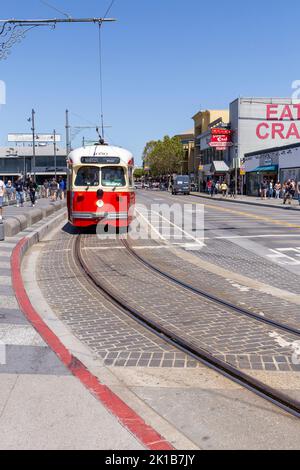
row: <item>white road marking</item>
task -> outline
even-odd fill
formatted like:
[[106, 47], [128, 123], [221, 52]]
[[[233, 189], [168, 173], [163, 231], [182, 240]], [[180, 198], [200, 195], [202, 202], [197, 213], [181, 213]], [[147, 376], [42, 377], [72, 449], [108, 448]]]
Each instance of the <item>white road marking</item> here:
[[276, 332], [272, 332], [268, 334], [270, 335], [269, 336], [274, 339], [277, 344], [283, 348], [287, 348], [287, 347], [291, 348], [292, 352], [292, 363], [296, 365], [300, 363], [300, 342], [299, 340], [291, 342], [289, 342], [277, 333]]
[[250, 238], [248, 239], [255, 238], [286, 238], [290, 237], [291, 238], [295, 237], [296, 238], [300, 238], [300, 234], [264, 234], [262, 235], [244, 235], [226, 236], [220, 237], [204, 238], [207, 239], [233, 239]]
[[[273, 253], [266, 256], [278, 262], [278, 264], [285, 265], [300, 265], [300, 259], [298, 260], [284, 253], [287, 252], [293, 251], [296, 249], [292, 248], [281, 248], [277, 249], [272, 249], [268, 250]], [[295, 256], [299, 256], [300, 253], [298, 252], [299, 254]]]
[[[162, 219], [168, 222], [169, 224], [177, 229], [182, 233], [188, 238], [192, 239], [195, 242], [202, 247], [204, 247], [205, 246], [203, 240], [204, 239], [199, 239], [190, 234], [183, 229], [181, 228], [177, 225], [170, 221], [166, 218], [160, 214], [155, 211], [152, 211], [152, 213], [156, 214]], [[148, 223], [151, 225], [149, 222]]]
[[0, 340], [3, 344], [7, 345], [28, 346], [45, 346], [44, 342], [37, 332], [30, 326], [4, 324], [3, 324], [0, 327]]
[[230, 279], [226, 279], [232, 286], [236, 288], [242, 292], [249, 292], [250, 290], [250, 288], [246, 286], [244, 286], [235, 282]]

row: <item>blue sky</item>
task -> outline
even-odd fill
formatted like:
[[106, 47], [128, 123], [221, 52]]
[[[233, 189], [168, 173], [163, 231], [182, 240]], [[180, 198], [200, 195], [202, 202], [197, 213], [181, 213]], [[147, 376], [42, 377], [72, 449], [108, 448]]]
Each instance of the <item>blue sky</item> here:
[[[291, 96], [291, 82], [300, 78], [298, 17], [300, 13], [299, 0], [289, 0], [285, 5], [269, 0], [248, 2], [244, 6], [240, 1], [162, 0], [117, 0], [109, 15], [118, 18], [118, 23], [105, 25], [103, 32], [104, 109], [106, 124], [113, 126], [106, 131], [110, 142], [131, 149], [139, 161], [145, 142], [168, 134], [172, 135], [192, 127], [191, 116], [201, 108], [226, 108], [230, 101], [239, 96]], [[0, 144], [5, 146], [8, 132], [29, 132], [28, 118], [33, 106], [36, 110], [37, 132], [51, 132], [54, 128], [64, 134], [64, 110], [69, 107], [72, 125], [88, 125], [100, 121], [98, 31], [95, 25], [61, 25], [54, 31], [43, 28], [30, 32], [24, 41], [16, 46], [7, 60], [0, 62], [0, 80], [5, 80], [7, 87], [7, 104], [0, 109]], [[38, 0], [1, 0], [1, 18], [42, 18], [60, 16]], [[52, 4], [75, 17], [102, 16], [111, 0], [48, 0]], [[93, 133], [86, 131], [81, 136], [95, 138]]]

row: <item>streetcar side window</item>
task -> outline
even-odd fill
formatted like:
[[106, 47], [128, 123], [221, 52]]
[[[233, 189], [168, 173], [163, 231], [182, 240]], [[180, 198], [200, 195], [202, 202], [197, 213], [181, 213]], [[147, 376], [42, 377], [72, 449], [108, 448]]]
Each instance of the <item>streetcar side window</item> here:
[[75, 181], [75, 186], [81, 187], [86, 186], [88, 186], [95, 187], [100, 185], [100, 176], [99, 169], [98, 167], [88, 166], [84, 166], [86, 167], [81, 167], [77, 172], [76, 178]]
[[133, 168], [131, 167], [129, 167], [128, 172], [129, 182], [129, 186], [132, 187], [133, 187]]
[[102, 186], [105, 187], [122, 187], [126, 186], [126, 182], [124, 168], [120, 167], [103, 167], [102, 170]]

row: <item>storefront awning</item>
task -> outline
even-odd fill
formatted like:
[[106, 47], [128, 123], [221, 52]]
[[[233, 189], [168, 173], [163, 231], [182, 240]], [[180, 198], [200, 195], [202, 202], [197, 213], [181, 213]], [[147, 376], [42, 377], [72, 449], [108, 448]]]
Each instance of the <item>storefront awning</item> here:
[[267, 166], [260, 166], [250, 172], [254, 173], [253, 172], [259, 173], [264, 172], [278, 172], [278, 165], [271, 165]]
[[229, 168], [227, 164], [223, 161], [213, 161], [211, 168], [211, 172], [214, 173], [227, 173], [229, 170]]

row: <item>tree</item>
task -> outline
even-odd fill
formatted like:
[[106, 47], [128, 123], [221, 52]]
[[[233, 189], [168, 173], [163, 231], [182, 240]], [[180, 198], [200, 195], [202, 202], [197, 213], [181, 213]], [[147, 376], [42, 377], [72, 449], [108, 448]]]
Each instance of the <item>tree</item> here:
[[145, 172], [143, 168], [136, 168], [134, 171], [134, 178], [138, 179], [142, 178], [145, 174]]
[[148, 142], [145, 147], [143, 154], [144, 164], [150, 167], [151, 174], [154, 176], [171, 174], [179, 172], [181, 167], [182, 162], [184, 159], [184, 150], [181, 142], [178, 137], [172, 137], [166, 136], [161, 140]]

